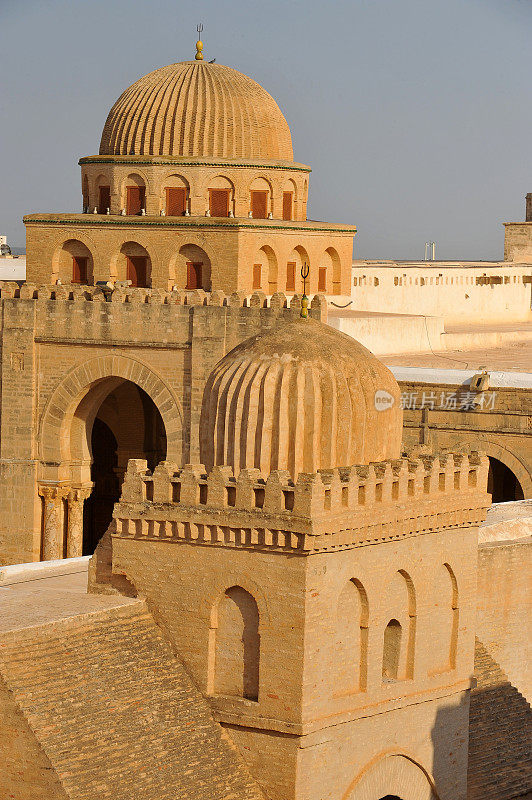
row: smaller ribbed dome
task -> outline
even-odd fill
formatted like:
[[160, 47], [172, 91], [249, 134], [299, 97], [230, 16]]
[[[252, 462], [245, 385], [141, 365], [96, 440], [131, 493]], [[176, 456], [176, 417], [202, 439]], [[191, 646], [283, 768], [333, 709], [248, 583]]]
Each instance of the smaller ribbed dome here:
[[264, 475], [275, 469], [288, 470], [295, 479], [300, 472], [311, 473], [323, 469], [362, 464], [399, 457], [402, 432], [402, 411], [400, 407], [400, 389], [393, 375], [373, 354], [352, 338], [314, 320], [298, 319], [282, 322], [266, 332], [244, 341], [218, 362], [210, 376], [203, 395], [200, 452], [202, 462], [209, 468], [215, 465], [230, 465], [236, 472], [245, 467], [257, 467]]

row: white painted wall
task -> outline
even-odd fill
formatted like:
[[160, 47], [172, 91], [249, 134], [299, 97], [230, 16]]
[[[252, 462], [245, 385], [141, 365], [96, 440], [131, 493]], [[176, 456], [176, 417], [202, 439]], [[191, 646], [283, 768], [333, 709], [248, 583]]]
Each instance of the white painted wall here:
[[0, 257], [0, 280], [10, 280], [14, 281], [19, 280], [25, 280], [26, 276], [26, 256], [16, 256], [11, 258], [4, 257]]
[[[503, 262], [472, 263], [468, 262], [392, 262], [354, 261], [352, 272], [352, 310], [443, 317], [446, 324], [456, 324], [465, 325], [469, 322], [477, 324], [504, 323], [532, 321], [531, 303], [532, 284], [523, 282], [523, 277], [532, 275], [532, 265], [522, 264], [514, 266]], [[479, 285], [476, 279], [483, 278], [500, 278], [503, 283]]]

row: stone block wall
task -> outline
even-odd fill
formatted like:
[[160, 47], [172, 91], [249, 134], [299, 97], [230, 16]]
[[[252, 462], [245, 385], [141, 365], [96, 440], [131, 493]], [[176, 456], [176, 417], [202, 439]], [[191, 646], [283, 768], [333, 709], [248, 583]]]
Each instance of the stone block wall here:
[[[59, 279], [63, 285], [72, 282], [72, 243], [78, 243], [89, 258], [89, 282], [126, 279], [126, 253], [148, 257], [148, 286], [166, 291], [174, 287], [184, 291], [187, 284], [187, 261], [202, 263], [203, 289], [210, 291], [253, 293], [253, 265], [261, 263], [261, 290], [270, 296], [277, 291], [301, 292], [300, 266], [305, 260], [311, 269], [306, 293], [318, 293], [319, 267], [325, 267], [327, 271], [326, 293], [349, 295], [353, 240], [356, 229], [352, 227], [315, 222], [189, 218], [135, 217], [112, 217], [104, 215], [45, 215], [25, 216], [27, 231], [27, 280], [39, 284], [55, 283]], [[291, 290], [287, 284], [287, 262], [296, 263], [296, 286]]]
[[[437, 767], [440, 798], [465, 798], [467, 699], [473, 665], [477, 529], [489, 502], [485, 490], [487, 460], [476, 455], [392, 462], [299, 476], [294, 484], [287, 473], [275, 472], [264, 478], [255, 470], [242, 470], [235, 479], [229, 468], [215, 467], [207, 476], [202, 465], [160, 464], [152, 475], [143, 461], [130, 461], [112, 533], [112, 571], [134, 585], [181, 656], [199, 688], [207, 695], [215, 718], [228, 728], [267, 794], [275, 800], [347, 797], [368, 761], [390, 747], [414, 754], [419, 795], [408, 791], [407, 800], [430, 795], [430, 776]], [[253, 697], [218, 679], [218, 669], [243, 645], [242, 657], [232, 662], [243, 670], [258, 662], [258, 691]], [[397, 649], [398, 673], [390, 677], [383, 671], [383, 640], [389, 619], [395, 619], [403, 631]], [[241, 623], [233, 601], [233, 617], [220, 614], [221, 607], [231, 603], [236, 587], [256, 604], [259, 635], [252, 641], [245, 632], [251, 616], [241, 606]], [[438, 765], [430, 764], [430, 726], [436, 727]], [[327, 766], [322, 782], [313, 778], [320, 756]], [[272, 774], [263, 753], [284, 765]], [[408, 707], [417, 721], [410, 729], [401, 710]], [[449, 708], [459, 709], [453, 723], [441, 722]], [[353, 746], [359, 734], [370, 750]]]
[[[87, 407], [81, 416], [80, 404], [100, 403], [119, 381], [129, 380], [147, 392], [161, 413], [167, 437], [167, 456], [179, 465], [199, 459], [199, 425], [203, 387], [215, 363], [240, 341], [300, 311], [299, 295], [289, 301], [281, 292], [267, 300], [263, 293], [226, 295], [222, 293], [188, 292], [160, 292], [154, 289], [115, 289], [107, 298], [99, 287], [43, 286], [5, 282], [0, 285], [0, 382], [0, 565], [41, 559], [43, 502], [37, 487], [44, 485], [59, 488], [66, 499], [71, 488], [85, 488], [90, 463], [86, 430], [79, 420], [89, 418], [92, 409]], [[321, 295], [313, 298], [310, 316], [326, 320], [326, 305]]]
[[479, 559], [476, 633], [490, 655], [500, 666], [513, 686], [529, 701], [532, 696], [532, 645], [531, 628], [532, 588], [530, 580], [532, 551], [532, 542], [528, 539], [513, 541], [506, 541], [482, 544], [479, 548]]

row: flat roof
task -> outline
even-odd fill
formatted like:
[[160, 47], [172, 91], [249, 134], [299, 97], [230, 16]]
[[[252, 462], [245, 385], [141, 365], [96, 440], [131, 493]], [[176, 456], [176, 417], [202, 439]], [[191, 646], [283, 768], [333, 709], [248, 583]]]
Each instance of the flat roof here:
[[490, 385], [532, 388], [532, 340], [506, 343], [498, 347], [470, 350], [452, 350], [434, 353], [415, 353], [399, 355], [386, 355], [379, 358], [391, 368], [396, 378], [401, 381], [452, 383], [462, 384], [474, 374], [486, 369], [490, 374]]

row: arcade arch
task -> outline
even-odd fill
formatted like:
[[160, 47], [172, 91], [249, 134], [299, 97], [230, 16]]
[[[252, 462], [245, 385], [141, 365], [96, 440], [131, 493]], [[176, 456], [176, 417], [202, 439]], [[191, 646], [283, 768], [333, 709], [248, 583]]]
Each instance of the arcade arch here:
[[206, 291], [211, 291], [211, 261], [205, 250], [193, 243], [182, 246], [171, 261], [169, 267], [169, 280], [170, 286], [174, 286], [178, 289], [202, 289]]
[[88, 247], [81, 241], [75, 239], [71, 239], [64, 242], [57, 250], [54, 256], [53, 263], [53, 268], [56, 278], [60, 279], [62, 283], [92, 284], [93, 280], [94, 263], [92, 254]]
[[492, 494], [492, 503], [532, 498], [532, 475], [530, 470], [518, 455], [491, 439], [480, 436], [471, 439], [468, 437], [466, 443], [457, 437], [450, 441], [451, 445], [463, 452], [471, 452], [480, 451], [488, 457], [490, 464], [488, 479], [488, 492]]
[[270, 295], [276, 292], [278, 288], [278, 265], [277, 258], [273, 249], [269, 245], [265, 245], [258, 250], [253, 262], [253, 275], [252, 288], [255, 290], [261, 290]]
[[161, 192], [160, 207], [161, 212], [164, 209], [166, 216], [183, 216], [190, 213], [190, 185], [186, 178], [178, 174], [172, 174], [163, 181]]
[[149, 287], [151, 284], [151, 276], [152, 266], [151, 259], [147, 250], [137, 242], [129, 241], [122, 245], [119, 252], [114, 258], [111, 263], [111, 273], [114, 278], [120, 281], [131, 280], [131, 287]]
[[132, 173], [127, 176], [123, 182], [122, 187], [121, 196], [122, 206], [125, 210], [127, 215], [140, 215], [146, 208], [146, 182], [142, 176], [136, 173]]
[[[57, 506], [53, 514], [47, 516], [43, 508], [43, 553], [48, 559], [91, 552], [109, 524], [113, 504], [118, 498], [128, 458], [145, 458], [150, 469], [167, 457], [178, 463], [182, 461], [182, 415], [176, 399], [158, 375], [141, 363], [123, 356], [107, 357], [102, 356], [79, 366], [66, 376], [53, 393], [43, 414], [39, 432], [40, 469], [39, 476], [39, 492], [44, 497], [46, 493]], [[69, 500], [63, 509], [60, 503]]]

